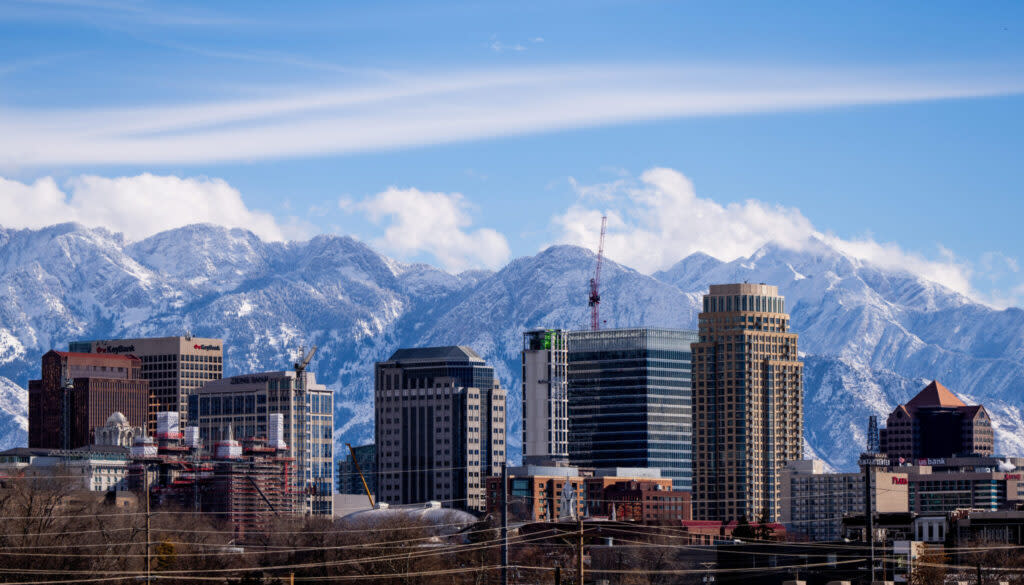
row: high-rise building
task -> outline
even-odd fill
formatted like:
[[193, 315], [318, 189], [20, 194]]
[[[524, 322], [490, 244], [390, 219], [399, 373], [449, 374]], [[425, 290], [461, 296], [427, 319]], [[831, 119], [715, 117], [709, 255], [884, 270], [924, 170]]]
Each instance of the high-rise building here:
[[333, 468], [333, 392], [325, 386], [317, 383], [313, 372], [304, 371], [301, 378], [293, 371], [277, 371], [234, 376], [209, 382], [189, 397], [189, 412], [198, 413], [193, 419], [203, 443], [208, 444], [231, 440], [266, 439], [275, 449], [283, 440], [286, 455], [294, 459], [297, 471], [294, 475], [293, 491], [299, 501], [296, 508], [310, 514], [332, 516]]
[[522, 359], [523, 458], [525, 464], [543, 464], [548, 462], [567, 463], [569, 458], [568, 445], [567, 348], [565, 331], [548, 329], [525, 332]]
[[183, 423], [188, 421], [188, 396], [205, 383], [223, 377], [223, 343], [222, 339], [192, 337], [188, 335], [175, 337], [142, 338], [111, 340], [77, 341], [70, 343], [70, 351], [111, 355], [133, 354], [142, 360], [141, 377], [149, 381], [150, 401], [149, 407], [148, 434], [156, 433], [156, 415], [160, 412], [177, 411]]
[[760, 518], [765, 511], [771, 522], [780, 518], [780, 476], [787, 462], [802, 459], [803, 433], [803, 411], [802, 362], [798, 360], [797, 334], [791, 332], [783, 298], [774, 285], [744, 284], [713, 285], [703, 299], [703, 310], [699, 316], [699, 341], [693, 344], [694, 450], [694, 514], [696, 519], [725, 521]]
[[50, 350], [42, 358], [42, 379], [29, 381], [29, 448], [74, 449], [93, 444], [96, 430], [104, 427], [111, 416], [116, 412], [122, 413], [131, 426], [144, 426], [147, 420], [148, 382], [140, 377], [141, 361], [132, 355], [101, 355]]
[[994, 453], [994, 431], [986, 409], [982, 405], [968, 406], [938, 381], [932, 381], [905, 405], [898, 405], [888, 417], [886, 428], [880, 430], [880, 450], [892, 458], [909, 460], [974, 455], [986, 456]]
[[[354, 461], [350, 452], [344, 460], [338, 460], [338, 492], [342, 494], [353, 494], [364, 495], [368, 489], [370, 494], [376, 493], [377, 481], [376, 445], [371, 444], [351, 448], [355, 455]], [[366, 485], [362, 484], [365, 479]]]
[[568, 332], [567, 339], [568, 417], [570, 463], [582, 467], [610, 467], [659, 468], [663, 477], [671, 478], [675, 490], [690, 490], [692, 480], [691, 343], [697, 341], [697, 332], [667, 329], [634, 328]]
[[468, 346], [449, 346], [431, 348], [399, 349], [386, 361], [377, 363], [375, 369], [375, 442], [377, 450], [378, 477], [377, 496], [380, 503], [407, 504], [436, 500], [447, 506], [482, 512], [485, 506], [485, 478], [499, 473], [506, 456], [506, 394], [494, 374], [494, 369]]

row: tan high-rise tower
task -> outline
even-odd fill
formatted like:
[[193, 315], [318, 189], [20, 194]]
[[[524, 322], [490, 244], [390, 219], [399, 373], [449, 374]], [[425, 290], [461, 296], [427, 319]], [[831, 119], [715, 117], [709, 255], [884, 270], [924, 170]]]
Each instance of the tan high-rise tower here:
[[788, 461], [802, 459], [803, 419], [802, 365], [797, 356], [797, 334], [789, 332], [789, 317], [777, 287], [763, 284], [711, 285], [703, 300], [703, 311], [699, 316], [699, 341], [693, 345], [694, 515], [695, 519], [728, 521], [745, 517], [753, 522], [767, 509], [769, 519], [775, 522], [780, 516], [780, 476]]

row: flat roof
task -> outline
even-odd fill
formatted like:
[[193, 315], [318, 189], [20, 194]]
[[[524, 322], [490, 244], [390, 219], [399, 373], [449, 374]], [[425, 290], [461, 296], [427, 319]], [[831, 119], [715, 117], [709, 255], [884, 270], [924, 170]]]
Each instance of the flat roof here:
[[437, 360], [452, 359], [460, 359], [483, 362], [483, 360], [470, 346], [461, 345], [457, 346], [447, 346], [420, 348], [401, 348], [395, 351], [387, 361]]

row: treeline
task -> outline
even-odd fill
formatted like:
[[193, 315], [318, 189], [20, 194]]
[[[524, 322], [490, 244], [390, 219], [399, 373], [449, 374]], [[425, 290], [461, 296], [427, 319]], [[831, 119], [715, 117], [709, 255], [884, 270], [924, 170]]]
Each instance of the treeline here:
[[[501, 539], [495, 518], [468, 523], [456, 512], [427, 520], [399, 513], [363, 514], [361, 520], [282, 516], [273, 518], [266, 530], [237, 542], [232, 524], [186, 509], [155, 509], [147, 516], [143, 502], [75, 490], [58, 479], [29, 478], [0, 481], [0, 583], [83, 583], [138, 584], [149, 574], [153, 582], [264, 585], [298, 583], [370, 583], [374, 585], [500, 585], [502, 572]], [[757, 584], [773, 577], [813, 576], [809, 564], [826, 559], [857, 570], [868, 565], [863, 544], [825, 545], [815, 554], [786, 550], [798, 544], [752, 539], [752, 547], [736, 547], [731, 557], [714, 548], [692, 545], [678, 527], [653, 528], [627, 524], [588, 524], [582, 539], [575, 523], [535, 524], [509, 537], [507, 578], [510, 585], [542, 584], [579, 585], [580, 543], [584, 544], [585, 583], [606, 582], [610, 585], [687, 585], [707, 582]], [[982, 568], [983, 582], [1024, 584], [1024, 548], [990, 543], [979, 543], [954, 551], [931, 551], [915, 562], [913, 585], [977, 580], [977, 566]], [[884, 563], [890, 571], [897, 566], [891, 557]]]

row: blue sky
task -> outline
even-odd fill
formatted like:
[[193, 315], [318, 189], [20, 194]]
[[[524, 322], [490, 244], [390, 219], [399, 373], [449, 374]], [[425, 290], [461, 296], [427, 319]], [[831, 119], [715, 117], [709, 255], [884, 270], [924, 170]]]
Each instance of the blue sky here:
[[1024, 302], [1021, 153], [1024, 148], [1024, 4], [888, 3], [481, 2], [277, 3], [0, 2], [0, 204], [6, 210], [0, 224], [27, 228], [66, 218], [115, 229], [137, 238], [184, 222], [203, 221], [246, 226], [268, 238], [309, 237], [317, 233], [351, 234], [398, 258], [431, 262], [452, 270], [497, 265], [556, 241], [594, 245], [601, 213], [610, 215], [609, 256], [650, 273], [698, 249], [726, 259], [749, 253], [771, 238], [795, 245], [813, 234], [860, 258], [921, 273], [997, 307]]

